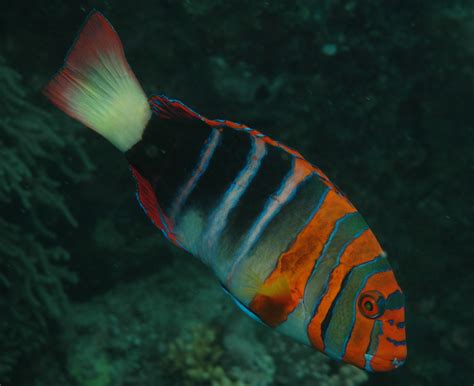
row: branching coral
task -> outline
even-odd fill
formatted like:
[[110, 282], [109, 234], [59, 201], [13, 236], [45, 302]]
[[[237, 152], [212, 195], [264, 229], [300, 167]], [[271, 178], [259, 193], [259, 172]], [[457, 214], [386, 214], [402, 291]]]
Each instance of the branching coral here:
[[275, 339], [269, 347], [272, 355], [275, 359], [277, 371], [275, 377], [275, 385], [289, 385], [297, 384], [301, 386], [311, 385], [328, 386], [355, 386], [363, 384], [368, 380], [368, 376], [366, 372], [350, 365], [344, 364], [337, 366], [331, 359], [316, 351], [293, 341], [281, 337]]
[[[238, 379], [251, 386], [266, 386], [273, 385], [276, 370], [274, 358], [268, 352], [268, 348], [259, 341], [258, 332], [263, 328], [249, 318], [244, 315], [239, 315], [239, 317], [226, 324], [226, 331], [223, 340], [223, 345], [226, 351], [226, 364], [230, 369], [229, 373]], [[268, 329], [265, 333], [271, 333]]]
[[[63, 264], [70, 257], [66, 250], [57, 244], [54, 227], [65, 222], [75, 227], [76, 222], [61, 192], [60, 178], [75, 181], [85, 177], [92, 167], [80, 144], [71, 132], [59, 127], [47, 112], [31, 104], [28, 99], [28, 90], [22, 83], [20, 75], [6, 64], [0, 56], [0, 312], [2, 316], [0, 324], [0, 375], [4, 380], [20, 356], [39, 348], [43, 344], [49, 320], [58, 319], [69, 303], [63, 289], [64, 282], [73, 282], [76, 278]], [[67, 158], [76, 163], [78, 172], [62, 159], [67, 152]]]
[[221, 363], [223, 350], [216, 338], [216, 333], [212, 328], [203, 325], [197, 324], [189, 331], [184, 333], [175, 340], [169, 344], [168, 350], [165, 358], [162, 364], [164, 372], [178, 379], [185, 386], [194, 386], [203, 385], [216, 386], [246, 386], [241, 381], [230, 378], [224, 370]]

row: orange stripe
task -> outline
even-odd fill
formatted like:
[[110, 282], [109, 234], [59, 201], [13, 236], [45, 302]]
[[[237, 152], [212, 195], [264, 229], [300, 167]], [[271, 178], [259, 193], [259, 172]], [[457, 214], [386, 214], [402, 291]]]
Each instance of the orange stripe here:
[[375, 320], [363, 316], [360, 312], [356, 311], [356, 317], [350, 339], [346, 348], [346, 351], [343, 360], [364, 369], [365, 363], [365, 354], [370, 343], [371, 333]]
[[405, 322], [404, 308], [400, 309], [394, 310], [386, 310], [383, 316], [384, 320], [394, 320], [393, 324], [388, 324], [387, 329], [386, 327], [387, 336], [392, 339], [400, 341], [406, 339], [406, 335], [405, 328], [401, 328], [397, 327], [397, 323], [401, 322]]
[[[323, 248], [333, 229], [337, 220], [348, 213], [355, 212], [355, 208], [345, 199], [332, 190], [330, 190], [319, 210], [307, 225], [300, 233], [289, 249], [280, 256], [277, 266], [265, 281], [250, 305], [250, 309], [258, 315], [270, 326], [276, 326], [286, 320], [288, 316], [295, 308], [303, 297], [306, 284], [315, 264], [321, 253]], [[258, 294], [269, 288], [276, 281], [283, 278], [287, 281], [291, 293], [286, 296], [270, 296]]]
[[[349, 340], [346, 349], [343, 359], [348, 361], [362, 368], [365, 366], [365, 355], [370, 343], [371, 332], [374, 324], [377, 319], [370, 319], [361, 314], [357, 306], [355, 323]], [[375, 274], [371, 279], [369, 279], [365, 287], [361, 292], [361, 294], [372, 289], [380, 290], [380, 286], [373, 286], [374, 278], [379, 277], [385, 279], [390, 272], [383, 272]]]
[[[378, 348], [374, 355], [378, 355], [383, 358], [392, 358], [396, 357], [400, 360], [404, 360], [406, 356], [406, 346], [395, 346], [386, 339], [388, 337], [399, 340], [405, 340], [405, 330], [397, 328], [396, 323], [400, 321], [404, 321], [404, 309], [396, 310], [386, 310], [384, 314], [378, 319], [370, 320], [362, 315], [357, 306], [356, 319], [352, 334], [349, 340], [343, 360], [347, 360], [358, 365], [363, 364], [359, 367], [364, 367], [365, 361], [364, 356], [368, 348], [373, 323], [377, 320], [383, 321], [383, 334], [379, 336]], [[371, 277], [360, 294], [372, 290], [377, 290], [386, 298], [392, 293], [400, 289], [392, 271], [378, 273]], [[390, 362], [386, 361], [380, 362], [372, 361], [371, 365], [374, 371], [384, 371], [393, 369], [394, 367]], [[394, 320], [393, 326], [386, 322], [389, 320]], [[367, 321], [371, 321], [370, 325]]]
[[331, 274], [328, 285], [328, 290], [322, 299], [313, 318], [308, 327], [308, 334], [313, 345], [320, 350], [324, 350], [324, 345], [321, 330], [322, 324], [332, 304], [340, 291], [343, 280], [351, 269], [356, 265], [373, 260], [383, 252], [372, 231], [368, 229], [348, 246], [340, 258], [340, 263]]
[[[389, 338], [400, 341], [406, 339], [406, 333], [404, 328], [401, 329], [397, 327], [397, 322], [405, 322], [404, 307], [401, 308], [396, 310], [386, 310], [385, 312], [379, 319], [383, 321], [383, 334], [379, 338], [379, 343], [374, 356], [379, 356], [382, 358], [396, 358], [400, 361], [405, 360], [407, 355], [407, 345], [401, 345], [395, 346], [386, 339]], [[369, 283], [372, 287], [367, 290], [378, 289], [386, 298], [392, 293], [400, 289], [397, 283], [393, 272], [386, 272], [384, 276], [375, 277], [373, 282]], [[387, 364], [385, 361], [379, 362], [375, 358], [371, 361], [371, 365], [374, 371], [386, 371], [391, 370], [395, 367], [391, 364]], [[388, 323], [388, 320], [394, 320], [393, 324]]]

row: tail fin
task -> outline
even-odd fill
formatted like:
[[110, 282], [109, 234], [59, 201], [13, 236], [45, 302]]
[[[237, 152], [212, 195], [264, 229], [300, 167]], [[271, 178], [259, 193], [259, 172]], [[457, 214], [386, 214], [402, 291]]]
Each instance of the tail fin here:
[[66, 59], [63, 67], [43, 90], [44, 94], [58, 107], [66, 113], [100, 134], [107, 139], [120, 150], [125, 152], [141, 139], [145, 127], [151, 116], [151, 110], [146, 96], [127, 62], [120, 39], [111, 25], [101, 13], [95, 12], [90, 15]]

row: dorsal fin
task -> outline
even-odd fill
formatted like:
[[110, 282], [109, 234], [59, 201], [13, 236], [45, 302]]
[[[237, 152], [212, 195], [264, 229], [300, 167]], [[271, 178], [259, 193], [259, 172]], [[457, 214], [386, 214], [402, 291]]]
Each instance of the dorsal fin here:
[[175, 99], [171, 99], [164, 95], [156, 95], [158, 96], [153, 96], [149, 99], [149, 103], [153, 111], [162, 119], [174, 120], [176, 119], [178, 120], [195, 119], [203, 120], [203, 117], [180, 101]]

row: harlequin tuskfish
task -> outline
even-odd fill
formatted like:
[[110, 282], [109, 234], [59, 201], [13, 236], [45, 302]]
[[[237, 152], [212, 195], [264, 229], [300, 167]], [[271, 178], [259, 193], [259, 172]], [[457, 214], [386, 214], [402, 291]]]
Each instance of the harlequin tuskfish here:
[[175, 245], [188, 251], [212, 269], [224, 289], [241, 309], [256, 320], [334, 358], [370, 371], [388, 371], [400, 366], [406, 357], [404, 298], [386, 256], [368, 225], [346, 197], [319, 168], [310, 163], [298, 152], [248, 126], [230, 121], [208, 119], [177, 100], [160, 95], [147, 98], [126, 60], [121, 42], [116, 32], [103, 15], [94, 11], [87, 20], [60, 70], [45, 88], [43, 93], [60, 109], [103, 136], [125, 155], [137, 184], [137, 198], [152, 223]]

